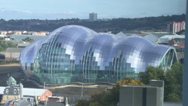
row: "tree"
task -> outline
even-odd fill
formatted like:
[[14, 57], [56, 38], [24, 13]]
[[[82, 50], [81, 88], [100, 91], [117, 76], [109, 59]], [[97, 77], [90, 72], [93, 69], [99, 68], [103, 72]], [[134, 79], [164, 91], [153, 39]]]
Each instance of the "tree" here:
[[89, 102], [86, 100], [79, 100], [76, 105], [77, 106], [89, 106]]
[[102, 106], [100, 103], [96, 102], [92, 102], [88, 105], [91, 106]]
[[151, 67], [148, 67], [146, 72], [143, 72], [139, 73], [139, 77], [141, 81], [145, 84], [149, 84], [149, 81], [153, 79], [158, 80], [164, 80], [165, 78], [165, 71], [158, 67], [159, 68], [155, 68], [150, 66]]
[[159, 80], [164, 80], [165, 84], [164, 88], [165, 92], [164, 97], [165, 101], [171, 101], [176, 102], [181, 101], [182, 97], [182, 78], [183, 68], [182, 64], [178, 63], [176, 63], [172, 65], [171, 69], [170, 69], [166, 71], [165, 71], [160, 68], [148, 67], [146, 71], [147, 72], [143, 72], [139, 74], [139, 77], [141, 81], [145, 84], [148, 84], [150, 80], [154, 79]]
[[183, 68], [182, 64], [178, 63], [177, 63], [173, 65], [170, 71], [169, 69], [166, 73], [165, 84], [165, 100], [171, 101], [175, 101], [177, 102], [182, 100], [182, 85], [183, 79], [182, 81], [183, 77]]
[[8, 41], [0, 40], [0, 51], [4, 51], [5, 50], [9, 47], [16, 47], [16, 44], [10, 41]]

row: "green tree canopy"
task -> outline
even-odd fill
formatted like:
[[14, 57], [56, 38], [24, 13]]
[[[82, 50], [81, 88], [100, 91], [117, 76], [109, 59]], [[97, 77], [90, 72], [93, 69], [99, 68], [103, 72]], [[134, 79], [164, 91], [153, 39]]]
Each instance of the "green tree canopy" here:
[[182, 91], [183, 75], [183, 68], [182, 64], [178, 63], [177, 63], [173, 65], [171, 69], [172, 70], [168, 70], [166, 73], [165, 82], [165, 99], [169, 101], [181, 101], [182, 99]]
[[182, 78], [183, 68], [182, 64], [178, 63], [174, 63], [176, 64], [172, 65], [171, 69], [170, 69], [166, 71], [165, 71], [160, 68], [148, 67], [146, 72], [140, 73], [139, 75], [140, 79], [143, 83], [148, 84], [150, 80], [154, 79], [157, 80], [163, 80], [165, 81], [165, 85], [164, 90], [165, 88], [165, 93], [164, 97], [165, 101], [170, 101], [177, 102], [182, 100]]
[[159, 68], [155, 68], [150, 66], [148, 67], [146, 72], [143, 72], [139, 73], [139, 76], [141, 80], [144, 84], [149, 84], [149, 81], [153, 79], [156, 80], [164, 80], [165, 76], [165, 71], [158, 67]]
[[0, 40], [0, 52], [3, 51], [4, 51], [9, 47], [16, 47], [16, 44], [10, 41], [8, 41]]

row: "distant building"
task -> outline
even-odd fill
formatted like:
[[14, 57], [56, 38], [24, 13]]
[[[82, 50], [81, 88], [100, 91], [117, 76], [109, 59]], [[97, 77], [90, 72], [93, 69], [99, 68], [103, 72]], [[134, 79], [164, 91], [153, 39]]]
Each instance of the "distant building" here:
[[120, 90], [120, 97], [119, 106], [163, 106], [164, 96], [164, 82], [162, 81], [152, 80], [154, 81], [150, 81], [150, 85], [148, 86], [126, 86], [126, 85], [121, 87]]
[[6, 31], [1, 31], [0, 34], [3, 35], [7, 35], [9, 33]]
[[45, 36], [49, 34], [49, 32], [44, 32], [40, 31], [42, 32], [32, 32], [32, 35], [41, 36]]
[[0, 34], [0, 38], [4, 38], [7, 37], [5, 34]]
[[89, 16], [89, 20], [92, 21], [96, 21], [97, 19], [97, 13], [90, 13]]
[[[23, 88], [23, 85], [21, 83], [19, 84], [18, 85], [16, 81], [11, 75], [7, 81], [7, 85], [9, 86], [5, 87], [0, 87], [0, 93], [1, 97], [0, 99], [0, 103], [3, 104], [7, 103], [9, 101], [15, 101], [24, 100], [26, 98], [31, 100], [32, 99], [37, 99], [35, 100], [43, 103], [48, 101], [48, 97], [51, 97], [52, 96], [52, 92], [46, 89], [42, 89], [30, 88]], [[18, 106], [23, 106], [21, 105], [15, 105]], [[18, 102], [17, 104], [19, 104]], [[13, 106], [15, 106], [14, 104]]]
[[8, 31], [7, 35], [10, 35], [14, 34], [14, 31]]
[[0, 31], [0, 37], [6, 37], [10, 35], [18, 35], [16, 36], [23, 35], [30, 35], [41, 36], [45, 36], [49, 34], [49, 32], [45, 31], [41, 31], [37, 32], [33, 31]]
[[182, 22], [173, 22], [169, 24], [168, 23], [168, 28], [169, 32], [172, 32], [170, 33], [175, 34], [184, 30], [185, 30], [185, 21], [180, 21]]
[[17, 35], [22, 35], [22, 31], [14, 31], [14, 34]]
[[22, 49], [23, 48], [7, 48], [5, 52], [4, 53], [5, 57], [5, 61], [19, 61], [20, 53]]
[[172, 46], [176, 49], [178, 61], [179, 59], [181, 63], [183, 63], [184, 57], [185, 43], [185, 35], [165, 35], [159, 38], [157, 43], [161, 44], [168, 45]]
[[[32, 77], [34, 76], [39, 78], [41, 82], [45, 82], [48, 84], [69, 84], [77, 82], [94, 83], [115, 83], [121, 79], [130, 78], [137, 78], [138, 73], [146, 70], [148, 66], [158, 67], [159, 66], [165, 70], [171, 67], [173, 63], [177, 62], [177, 57], [175, 49], [173, 47], [165, 45], [159, 45], [153, 42], [147, 40], [140, 36], [132, 36], [128, 37], [120, 36], [115, 38], [116, 35], [107, 33], [98, 33], [88, 28], [82, 26], [72, 25], [68, 25], [58, 29], [58, 32], [53, 32], [45, 39], [38, 40], [22, 50], [20, 57], [20, 62], [23, 70], [27, 77]], [[169, 55], [171, 57], [168, 60]]]
[[185, 44], [185, 35], [165, 35], [161, 37], [160, 37], [157, 42], [157, 43], [162, 44], [168, 45], [172, 46], [176, 48], [177, 52], [184, 52]]

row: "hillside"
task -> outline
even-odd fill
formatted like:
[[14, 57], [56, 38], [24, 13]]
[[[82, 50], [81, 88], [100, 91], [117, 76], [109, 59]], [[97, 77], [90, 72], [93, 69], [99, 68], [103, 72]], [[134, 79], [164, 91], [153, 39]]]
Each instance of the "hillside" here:
[[122, 18], [112, 19], [102, 20], [102, 19], [95, 21], [84, 20], [78, 19], [70, 19], [50, 20], [40, 20], [36, 19], [26, 20], [9, 20], [7, 21], [3, 19], [0, 20], [0, 30], [7, 30], [5, 31], [12, 30], [19, 30], [38, 31], [52, 31], [57, 28], [66, 25], [74, 24], [77, 25], [82, 25], [90, 28], [93, 29], [98, 32], [104, 32], [111, 31], [114, 33], [116, 33], [120, 31], [141, 30], [145, 30], [162, 31], [166, 31], [167, 27], [167, 24], [174, 21], [180, 21], [185, 20], [185, 15], [175, 15], [171, 16], [166, 16], [154, 17], [136, 18], [132, 19], [128, 18]]

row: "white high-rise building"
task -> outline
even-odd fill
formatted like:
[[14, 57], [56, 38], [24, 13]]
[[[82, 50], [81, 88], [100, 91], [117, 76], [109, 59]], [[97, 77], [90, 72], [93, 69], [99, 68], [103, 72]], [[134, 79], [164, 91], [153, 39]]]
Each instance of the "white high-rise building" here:
[[179, 22], [173, 22], [169, 24], [169, 30], [172, 34], [176, 34], [178, 32], [185, 30], [185, 23], [186, 25], [185, 21], [181, 21]]
[[90, 13], [89, 16], [89, 20], [94, 21], [98, 20], [97, 19], [97, 13]]

